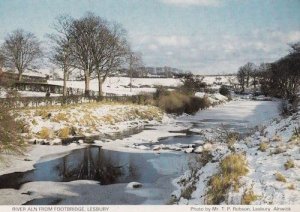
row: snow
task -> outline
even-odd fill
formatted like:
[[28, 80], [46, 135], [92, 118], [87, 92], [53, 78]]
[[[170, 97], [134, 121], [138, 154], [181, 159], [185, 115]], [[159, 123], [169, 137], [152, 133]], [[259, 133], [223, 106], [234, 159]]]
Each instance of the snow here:
[[[217, 114], [222, 113], [222, 120], [229, 119], [236, 119], [249, 120], [249, 126], [259, 125], [258, 130], [234, 144], [236, 151], [245, 154], [248, 164], [249, 173], [240, 179], [240, 187], [238, 193], [231, 188], [227, 196], [226, 201], [220, 204], [241, 204], [242, 195], [251, 188], [258, 198], [250, 204], [257, 204], [255, 205], [274, 204], [287, 205], [300, 203], [300, 184], [299, 180], [300, 172], [300, 159], [299, 154], [300, 150], [299, 141], [299, 135], [295, 137], [295, 129], [299, 129], [300, 123], [300, 112], [294, 114], [288, 117], [279, 117], [276, 105], [279, 102], [264, 102], [241, 101], [237, 102], [231, 102], [223, 106], [219, 106], [203, 112], [196, 115], [199, 121], [202, 118], [214, 118], [213, 114]], [[205, 196], [208, 188], [207, 183], [213, 175], [218, 172], [218, 163], [211, 163], [209, 162], [195, 173], [191, 177], [191, 171], [188, 171], [182, 176], [172, 182], [179, 188], [173, 192], [178, 204], [205, 204]], [[216, 148], [212, 148], [213, 161], [219, 161], [230, 152], [226, 144], [219, 142]], [[192, 198], [188, 200], [181, 197], [181, 191], [186, 187], [180, 183], [187, 180], [195, 185], [196, 189], [192, 194]], [[287, 170], [284, 166], [287, 160], [293, 160], [296, 166]], [[285, 177], [287, 182], [277, 181], [275, 175], [278, 171]], [[258, 150], [260, 142], [266, 142], [268, 145], [266, 152]], [[234, 106], [230, 103], [236, 103], [240, 108], [235, 108], [239, 111], [232, 110]], [[276, 151], [279, 147], [282, 151], [280, 152]], [[201, 153], [202, 148], [198, 147], [195, 151], [199, 148]], [[185, 117], [187, 119], [194, 117]], [[201, 131], [205, 133], [210, 131]]]
[[[248, 141], [258, 144], [248, 147], [246, 139], [237, 145], [242, 151], [245, 151], [249, 166], [250, 173], [241, 179], [243, 186], [241, 190], [252, 187], [255, 194], [262, 196], [253, 204], [300, 204], [300, 194], [299, 190], [300, 186], [299, 178], [300, 174], [300, 170], [299, 153], [300, 149], [299, 145], [300, 139], [299, 137], [293, 137], [293, 130], [300, 127], [300, 113], [298, 112], [289, 117], [275, 120], [263, 130], [260, 136], [255, 135], [248, 138]], [[258, 151], [258, 146], [262, 141], [269, 143], [266, 152]], [[295, 168], [285, 169], [284, 164], [289, 159], [295, 162]], [[281, 182], [276, 180], [275, 173], [278, 172], [283, 174], [287, 182]], [[283, 152], [274, 153], [277, 148], [282, 148]], [[292, 184], [296, 189], [288, 189]], [[277, 136], [281, 139], [272, 139]]]
[[193, 116], [182, 116], [179, 120], [183, 122], [188, 122], [199, 123], [203, 122], [208, 125], [212, 126], [210, 122], [214, 121], [220, 123], [232, 122], [236, 122], [240, 125], [244, 125], [246, 127], [253, 127], [271, 119], [271, 118], [278, 117], [278, 109], [279, 101], [244, 101], [238, 100], [240, 101], [231, 101], [225, 104], [220, 105], [210, 108], [206, 110], [200, 111]]
[[[106, 93], [120, 95], [135, 95], [141, 93], [152, 93], [156, 91], [156, 86], [176, 87], [180, 85], [181, 83], [180, 79], [168, 78], [132, 78], [132, 92], [129, 87], [130, 83], [130, 77], [108, 77], [103, 84], [103, 92]], [[84, 89], [85, 87], [85, 81], [67, 81], [67, 87], [77, 88]], [[90, 81], [90, 89], [94, 91], [98, 91], [98, 81], [95, 79]], [[63, 85], [63, 81], [58, 81], [48, 80], [48, 84]]]
[[212, 104], [216, 104], [223, 103], [229, 100], [228, 99], [227, 97], [222, 95], [219, 93], [215, 93], [211, 94], [202, 92], [197, 92], [196, 91], [195, 96], [198, 97], [202, 98], [207, 97], [210, 103]]
[[104, 104], [91, 103], [78, 106], [71, 106], [64, 108], [58, 107], [42, 109], [26, 109], [18, 111], [19, 116], [18, 119], [23, 120], [29, 128], [29, 135], [35, 139], [39, 137], [39, 133], [45, 128], [49, 133], [49, 139], [58, 138], [60, 130], [67, 128], [72, 131], [75, 131], [76, 135], [81, 135], [85, 136], [109, 134], [120, 132], [139, 127], [141, 127], [146, 123], [151, 124], [156, 124], [162, 119], [163, 113], [157, 108], [152, 106], [117, 104]]

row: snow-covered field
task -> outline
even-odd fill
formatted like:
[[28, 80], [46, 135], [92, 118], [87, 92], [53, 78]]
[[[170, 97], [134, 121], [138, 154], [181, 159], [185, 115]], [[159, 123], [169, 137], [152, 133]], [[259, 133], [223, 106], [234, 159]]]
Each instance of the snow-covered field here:
[[[131, 82], [130, 77], [108, 77], [105, 81], [103, 85], [103, 90], [104, 94], [125, 95], [134, 95], [142, 93], [154, 93], [157, 86], [172, 87], [179, 87], [182, 83], [181, 79], [171, 78], [132, 78], [132, 88], [129, 86]], [[235, 77], [229, 76], [221, 76], [217, 77], [213, 76], [207, 76], [202, 80], [213, 88], [217, 89], [221, 86], [215, 83], [229, 85], [229, 79], [231, 82], [235, 82]], [[85, 88], [85, 81], [67, 81], [67, 87], [83, 89]], [[46, 94], [42, 92], [20, 91], [21, 96], [28, 97], [44, 97]], [[93, 91], [98, 91], [98, 79], [93, 79], [90, 83], [90, 89]], [[48, 83], [51, 84], [63, 86], [63, 80], [48, 80]], [[0, 87], [0, 98], [5, 98], [7, 92]], [[51, 96], [60, 96], [55, 94], [51, 94]], [[27, 74], [30, 75], [31, 73]]]
[[[103, 85], [103, 92], [112, 94], [121, 95], [134, 95], [145, 92], [146, 93], [152, 93], [156, 91], [155, 85], [156, 86], [178, 87], [181, 83], [180, 79], [166, 78], [132, 78], [132, 91], [129, 86], [130, 84], [130, 78], [126, 77], [108, 77], [105, 81]], [[68, 81], [67, 84], [68, 87], [84, 89], [85, 86], [84, 81]], [[98, 81], [95, 79], [90, 81], [90, 89], [94, 91], [98, 91]], [[49, 79], [48, 84], [63, 85], [63, 81], [50, 81]]]

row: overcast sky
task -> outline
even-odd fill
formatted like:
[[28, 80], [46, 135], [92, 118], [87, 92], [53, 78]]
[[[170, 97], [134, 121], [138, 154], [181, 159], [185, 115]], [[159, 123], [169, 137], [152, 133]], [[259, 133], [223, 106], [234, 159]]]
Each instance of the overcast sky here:
[[6, 35], [13, 30], [19, 28], [35, 33], [40, 39], [45, 40], [44, 34], [51, 32], [51, 25], [56, 17], [61, 14], [68, 14], [74, 17], [79, 17], [90, 11], [110, 21], [115, 21], [121, 23], [128, 33], [128, 37], [134, 50], [139, 51], [143, 54], [144, 63], [148, 66], [170, 66], [192, 71], [196, 73], [229, 73], [236, 72], [238, 67], [249, 61], [256, 63], [273, 61], [289, 52], [288, 43], [300, 41], [300, 0], [63, 0], [0, 0], [0, 41], [2, 42]]

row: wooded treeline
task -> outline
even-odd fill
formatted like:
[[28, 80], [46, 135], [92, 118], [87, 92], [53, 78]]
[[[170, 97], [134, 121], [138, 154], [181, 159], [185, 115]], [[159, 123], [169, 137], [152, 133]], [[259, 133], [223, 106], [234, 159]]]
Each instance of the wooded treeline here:
[[260, 87], [260, 91], [264, 94], [270, 96], [287, 99], [287, 100], [294, 101], [297, 97], [300, 90], [300, 42], [290, 45], [291, 49], [287, 55], [272, 63], [263, 63], [258, 66], [252, 63], [248, 63], [240, 68], [238, 72], [237, 77], [241, 87], [241, 92], [245, 92], [245, 88], [252, 87], [256, 91], [258, 84]]

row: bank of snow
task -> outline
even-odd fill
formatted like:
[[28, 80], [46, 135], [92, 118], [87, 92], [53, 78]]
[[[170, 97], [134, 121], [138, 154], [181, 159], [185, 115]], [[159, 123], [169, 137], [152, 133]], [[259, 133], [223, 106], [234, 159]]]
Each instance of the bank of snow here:
[[[242, 194], [241, 194], [245, 189], [252, 188], [254, 193], [258, 196], [257, 200], [252, 203], [255, 204], [300, 204], [300, 183], [299, 179], [300, 173], [300, 136], [299, 132], [300, 126], [300, 112], [298, 112], [289, 117], [275, 120], [264, 129], [245, 139], [236, 145], [239, 151], [244, 151], [248, 160], [249, 174], [241, 179], [242, 186], [239, 193], [231, 193], [229, 196], [229, 203], [238, 204]], [[265, 150], [260, 150], [263, 143], [266, 147]], [[290, 166], [287, 166], [288, 161], [290, 161]], [[281, 174], [282, 178], [279, 177]]]
[[32, 142], [38, 139], [48, 140], [52, 142], [58, 140], [52, 140], [56, 138], [63, 139], [76, 136], [83, 136], [88, 137], [88, 136], [108, 134], [125, 131], [126, 130], [142, 126], [146, 124], [155, 124], [162, 121], [164, 114], [157, 107], [131, 104], [122, 104], [114, 103], [110, 104], [96, 103], [86, 103], [88, 104], [74, 105], [70, 105], [62, 107], [54, 106], [56, 107], [43, 107], [35, 109], [22, 109], [18, 111], [18, 118], [23, 124], [23, 137]]
[[[232, 187], [225, 196], [225, 200], [220, 204], [242, 204], [250, 190], [253, 199], [248, 203], [253, 204], [300, 204], [300, 183], [299, 179], [300, 173], [300, 137], [299, 133], [300, 123], [300, 112], [296, 113], [291, 116], [285, 118], [279, 117], [270, 122], [266, 122], [266, 117], [271, 115], [271, 107], [264, 107], [266, 111], [262, 114], [262, 117], [251, 118], [251, 115], [241, 113], [241, 116], [245, 116], [250, 120], [257, 124], [260, 122], [260, 126], [250, 135], [236, 142], [233, 146], [236, 152], [245, 155], [248, 165], [248, 173], [239, 179], [239, 188], [236, 192]], [[228, 144], [222, 141], [214, 133], [209, 133], [208, 135], [213, 145], [211, 152], [211, 159], [202, 167], [193, 167], [182, 176], [174, 181], [175, 185], [179, 188], [173, 194], [174, 202], [180, 204], [203, 204], [207, 203], [207, 194], [209, 187], [209, 182], [213, 175], [219, 172], [219, 162], [226, 156], [232, 153], [233, 148], [229, 148]], [[239, 112], [238, 108], [230, 112], [235, 113]], [[186, 197], [186, 192], [190, 192], [190, 196]], [[208, 114], [201, 114], [208, 119]], [[222, 114], [226, 116], [230, 114]], [[216, 117], [219, 114], [215, 113]], [[232, 118], [234, 116], [227, 116]]]

